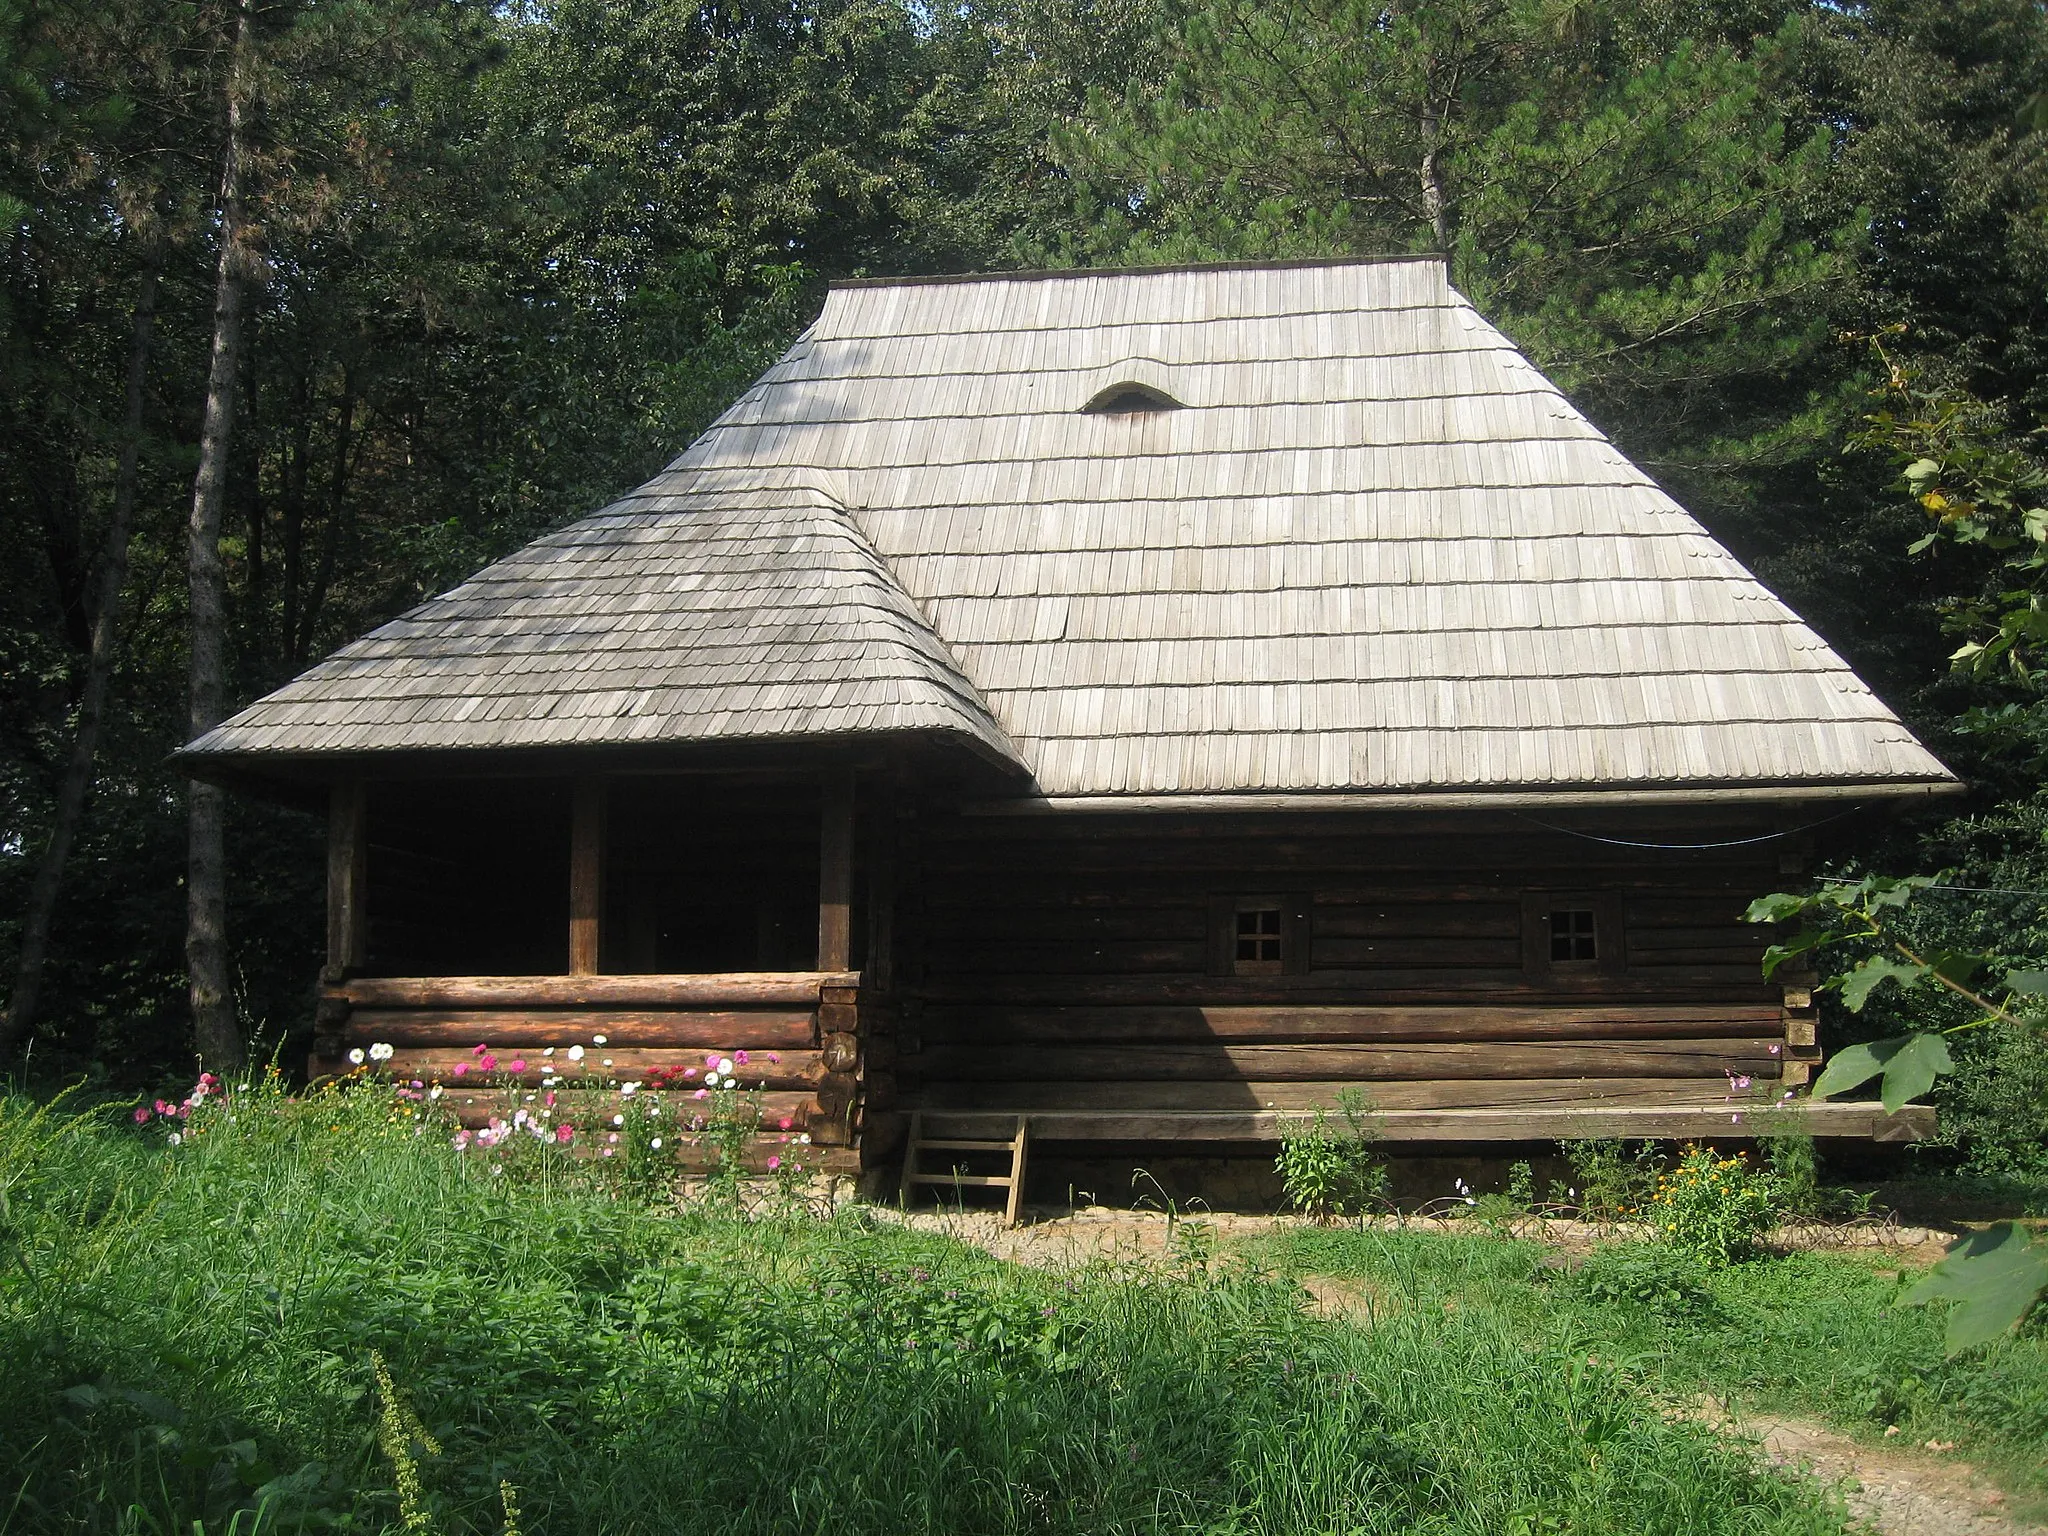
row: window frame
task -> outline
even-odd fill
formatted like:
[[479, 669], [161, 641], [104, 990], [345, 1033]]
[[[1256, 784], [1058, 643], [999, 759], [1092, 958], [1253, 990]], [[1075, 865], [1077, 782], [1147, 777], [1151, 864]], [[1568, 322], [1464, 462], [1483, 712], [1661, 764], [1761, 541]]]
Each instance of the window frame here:
[[[1258, 980], [1291, 975], [1307, 975], [1311, 969], [1313, 936], [1312, 897], [1303, 892], [1236, 891], [1211, 893], [1209, 907], [1209, 974], [1237, 979]], [[1278, 935], [1280, 955], [1278, 961], [1264, 960], [1239, 961], [1237, 953], [1239, 913], [1277, 909], [1280, 916]]]
[[[1522, 929], [1524, 970], [1533, 976], [1557, 978], [1614, 974], [1626, 971], [1625, 930], [1621, 900], [1613, 893], [1578, 890], [1532, 890], [1522, 893]], [[1594, 921], [1595, 958], [1585, 960], [1560, 960], [1552, 958], [1552, 914], [1558, 911], [1591, 911]]]

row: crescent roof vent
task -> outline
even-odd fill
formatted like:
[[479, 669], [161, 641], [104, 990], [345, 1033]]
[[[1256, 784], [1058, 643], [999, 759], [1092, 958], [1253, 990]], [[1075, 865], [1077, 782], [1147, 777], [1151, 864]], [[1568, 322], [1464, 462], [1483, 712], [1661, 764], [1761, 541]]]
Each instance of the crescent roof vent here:
[[1081, 408], [1084, 413], [1107, 415], [1134, 415], [1179, 409], [1182, 404], [1162, 389], [1141, 382], [1126, 380], [1102, 388]]

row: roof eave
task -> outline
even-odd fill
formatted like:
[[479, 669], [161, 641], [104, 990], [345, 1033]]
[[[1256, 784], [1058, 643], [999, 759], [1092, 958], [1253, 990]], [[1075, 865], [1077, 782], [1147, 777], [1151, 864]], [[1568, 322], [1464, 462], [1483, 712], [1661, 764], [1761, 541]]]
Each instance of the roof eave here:
[[1029, 769], [994, 743], [967, 729], [914, 729], [636, 743], [572, 743], [492, 747], [395, 748], [339, 751], [179, 750], [167, 759], [171, 768], [200, 781], [293, 804], [312, 804], [330, 784], [357, 778], [381, 780], [657, 773], [769, 773], [795, 775], [849, 767], [881, 769], [906, 758], [921, 759], [936, 773], [957, 773], [970, 794], [994, 796], [1029, 782]]
[[963, 808], [969, 814], [996, 816], [1124, 813], [1308, 812], [1342, 810], [1459, 810], [1739, 805], [1801, 802], [1886, 801], [1911, 802], [1963, 794], [1967, 786], [1953, 777], [1942, 779], [1647, 787], [1622, 785], [1480, 790], [1245, 792], [1225, 793], [1034, 796], [975, 800]]

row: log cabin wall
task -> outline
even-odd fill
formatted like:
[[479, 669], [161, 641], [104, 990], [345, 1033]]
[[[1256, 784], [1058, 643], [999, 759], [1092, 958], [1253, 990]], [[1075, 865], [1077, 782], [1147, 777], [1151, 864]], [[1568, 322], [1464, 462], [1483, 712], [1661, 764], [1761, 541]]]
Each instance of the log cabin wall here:
[[[1636, 848], [1569, 835], [1516, 815], [927, 817], [906, 835], [898, 953], [904, 1008], [893, 1080], [870, 1083], [871, 1107], [1099, 1112], [1093, 1129], [1145, 1134], [1147, 1111], [1296, 1110], [1329, 1104], [1354, 1084], [1381, 1110], [1702, 1103], [1750, 1078], [1752, 1094], [1804, 1081], [1812, 1057], [1809, 1000], [1760, 975], [1769, 932], [1741, 920], [1748, 901], [1784, 882], [1798, 839], [1772, 837], [1791, 817], [1666, 811], [1602, 816], [1556, 812], [1539, 820], [1626, 842], [1690, 845], [1772, 839], [1733, 847]], [[877, 1117], [877, 1142], [894, 1131]]]

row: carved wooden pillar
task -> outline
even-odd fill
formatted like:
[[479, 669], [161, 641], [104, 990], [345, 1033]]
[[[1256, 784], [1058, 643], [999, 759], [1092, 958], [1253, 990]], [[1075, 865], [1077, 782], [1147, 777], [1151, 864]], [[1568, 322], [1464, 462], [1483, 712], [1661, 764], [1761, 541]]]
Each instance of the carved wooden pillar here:
[[828, 779], [824, 788], [822, 816], [817, 969], [823, 972], [842, 972], [851, 968], [851, 904], [853, 880], [854, 782], [851, 772]]
[[605, 822], [605, 785], [600, 778], [580, 778], [574, 784], [572, 797], [570, 868], [569, 971], [575, 975], [593, 975], [599, 971], [603, 893], [603, 861]]

